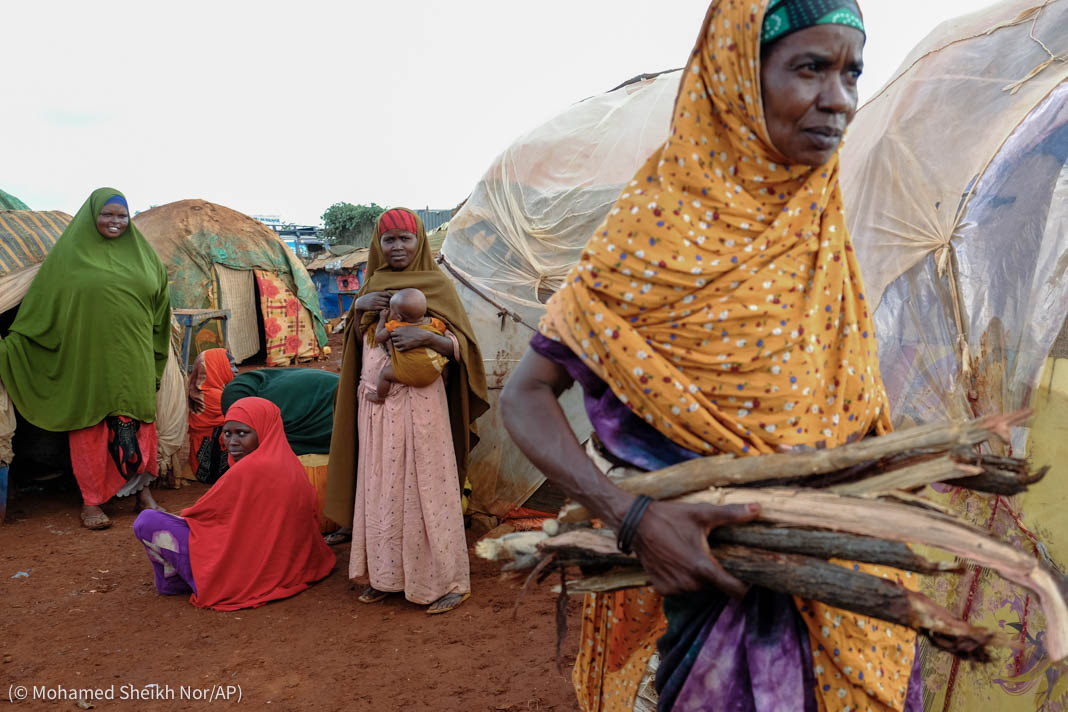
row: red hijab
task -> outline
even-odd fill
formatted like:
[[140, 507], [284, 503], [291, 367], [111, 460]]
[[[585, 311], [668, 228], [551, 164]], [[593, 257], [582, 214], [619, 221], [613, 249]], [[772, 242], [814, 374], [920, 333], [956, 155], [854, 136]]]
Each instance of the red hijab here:
[[197, 456], [203, 439], [211, 436], [214, 428], [223, 424], [224, 418], [221, 406], [222, 389], [235, 377], [229, 355], [225, 349], [217, 348], [204, 351], [198, 356], [190, 375], [189, 399], [190, 403], [189, 415], [190, 464], [195, 474], [197, 467]]
[[190, 528], [189, 555], [197, 591], [191, 598], [193, 605], [221, 610], [234, 610], [259, 606], [269, 601], [292, 596], [330, 573], [336, 558], [321, 537], [317, 515], [317, 497], [300, 462], [287, 443], [278, 406], [262, 398], [250, 397], [236, 401], [227, 412], [227, 420], [248, 424], [258, 435], [259, 447], [235, 463], [217, 483], [191, 507], [181, 511]]

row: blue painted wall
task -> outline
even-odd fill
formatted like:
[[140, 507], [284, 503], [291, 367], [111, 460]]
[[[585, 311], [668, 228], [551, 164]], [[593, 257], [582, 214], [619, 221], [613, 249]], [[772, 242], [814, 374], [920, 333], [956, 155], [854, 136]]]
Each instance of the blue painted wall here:
[[[350, 295], [342, 295], [341, 309], [339, 311], [337, 274], [319, 270], [309, 273], [315, 285], [324, 319], [332, 319], [341, 316], [343, 312], [348, 310], [354, 297]], [[364, 264], [357, 268], [357, 276], [361, 285], [364, 278]]]

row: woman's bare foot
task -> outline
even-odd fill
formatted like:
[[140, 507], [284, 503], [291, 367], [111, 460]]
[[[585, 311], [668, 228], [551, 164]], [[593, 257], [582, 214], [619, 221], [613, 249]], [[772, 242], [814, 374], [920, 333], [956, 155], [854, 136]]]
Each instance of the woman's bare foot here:
[[135, 506], [135, 511], [141, 511], [147, 509], [151, 509], [162, 512], [167, 512], [167, 510], [157, 503], [154, 499], [148, 486], [147, 485], [139, 491], [137, 502]]
[[111, 521], [99, 506], [93, 505], [83, 505], [81, 513], [81, 522], [84, 527], [91, 530], [102, 530], [111, 527]]

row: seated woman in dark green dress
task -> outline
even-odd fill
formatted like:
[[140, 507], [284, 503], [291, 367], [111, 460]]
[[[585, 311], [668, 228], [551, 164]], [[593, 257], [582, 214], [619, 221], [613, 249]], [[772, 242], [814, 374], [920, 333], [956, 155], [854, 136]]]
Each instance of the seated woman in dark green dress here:
[[225, 414], [231, 404], [244, 397], [259, 397], [271, 401], [280, 409], [287, 442], [297, 455], [329, 453], [332, 428], [334, 403], [339, 377], [336, 373], [308, 368], [264, 369], [241, 373], [224, 387], [221, 400], [222, 409]]

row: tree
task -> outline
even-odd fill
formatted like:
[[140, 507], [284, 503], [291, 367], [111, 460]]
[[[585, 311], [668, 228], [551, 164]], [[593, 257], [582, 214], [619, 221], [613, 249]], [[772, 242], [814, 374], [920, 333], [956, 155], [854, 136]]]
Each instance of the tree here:
[[330, 206], [322, 216], [324, 224], [324, 234], [331, 242], [353, 245], [357, 247], [368, 247], [377, 218], [384, 212], [384, 208], [374, 203], [367, 205], [354, 205], [343, 201]]

